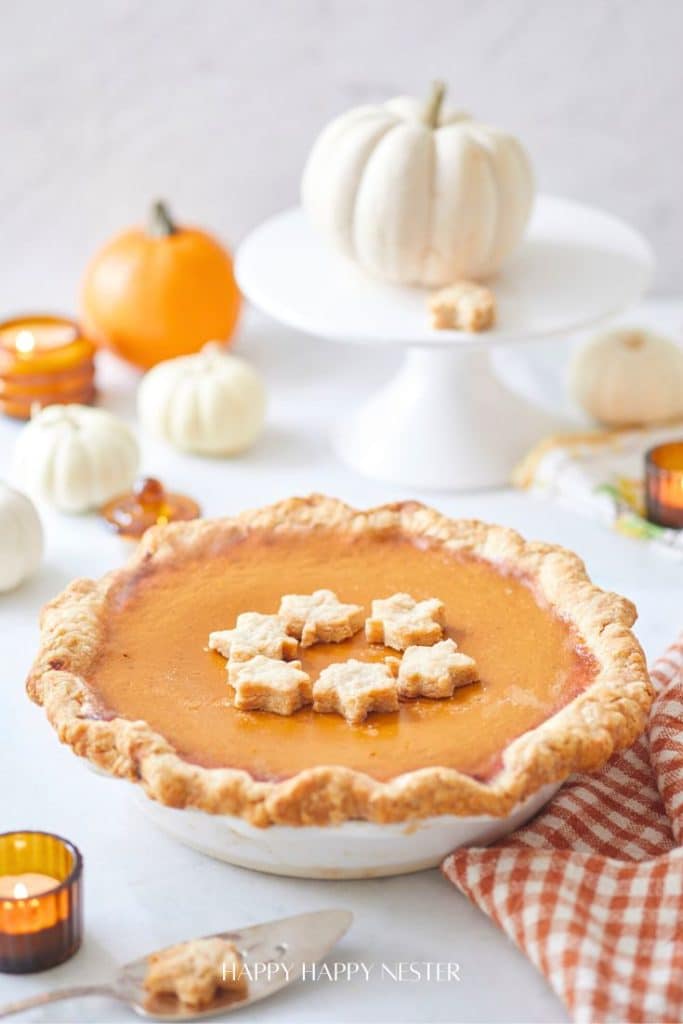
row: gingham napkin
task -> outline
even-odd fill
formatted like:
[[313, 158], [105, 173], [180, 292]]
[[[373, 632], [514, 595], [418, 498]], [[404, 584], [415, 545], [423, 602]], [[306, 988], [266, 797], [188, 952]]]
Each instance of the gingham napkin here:
[[578, 1023], [683, 1022], [683, 679], [683, 633], [651, 670], [657, 693], [648, 731], [630, 750], [616, 756], [598, 774], [574, 776], [530, 824], [490, 848], [468, 848], [456, 851], [443, 864], [444, 875], [495, 921], [543, 973]]

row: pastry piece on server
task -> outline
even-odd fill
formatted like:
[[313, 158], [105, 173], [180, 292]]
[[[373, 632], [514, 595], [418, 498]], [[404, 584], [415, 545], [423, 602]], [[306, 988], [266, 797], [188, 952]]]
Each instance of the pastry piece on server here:
[[169, 948], [151, 956], [148, 961], [148, 969], [144, 981], [144, 987], [151, 996], [175, 995], [182, 1004], [197, 1010], [208, 1007], [220, 991], [230, 991], [246, 996], [248, 985], [243, 968], [241, 956], [233, 942], [217, 937], [189, 941]]

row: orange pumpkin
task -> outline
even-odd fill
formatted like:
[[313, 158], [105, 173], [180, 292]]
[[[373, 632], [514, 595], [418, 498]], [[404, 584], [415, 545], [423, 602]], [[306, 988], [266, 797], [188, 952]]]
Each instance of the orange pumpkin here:
[[149, 229], [133, 228], [112, 239], [94, 258], [87, 269], [83, 284], [82, 303], [83, 321], [90, 336], [133, 364], [146, 369], [164, 360], [198, 351], [209, 340], [227, 341], [234, 331], [241, 306], [241, 297], [235, 281], [230, 254], [212, 237], [200, 229], [177, 226], [163, 203], [157, 202], [153, 208]]

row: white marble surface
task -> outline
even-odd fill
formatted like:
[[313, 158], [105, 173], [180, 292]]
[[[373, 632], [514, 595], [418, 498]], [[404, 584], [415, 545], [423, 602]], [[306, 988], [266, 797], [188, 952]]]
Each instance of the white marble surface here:
[[[36, 645], [38, 608], [76, 575], [97, 575], [121, 562], [125, 549], [94, 517], [70, 518], [44, 513], [49, 545], [43, 571], [16, 593], [0, 597], [3, 672], [0, 687], [0, 827], [51, 829], [76, 841], [85, 857], [86, 934], [83, 949], [71, 962], [44, 974], [20, 977], [0, 976], [0, 1003], [52, 987], [104, 978], [115, 964], [186, 937], [325, 906], [350, 907], [357, 921], [331, 959], [394, 963], [407, 960], [459, 962], [461, 982], [396, 983], [384, 978], [300, 985], [240, 1017], [241, 1021], [360, 1021], [562, 1022], [564, 1011], [539, 974], [484, 916], [477, 912], [435, 870], [401, 878], [348, 883], [295, 880], [265, 876], [213, 862], [158, 833], [139, 812], [129, 785], [97, 776], [57, 742], [41, 711], [26, 700], [22, 683]], [[235, 461], [217, 462], [184, 457], [143, 437], [144, 469], [201, 499], [208, 514], [234, 511], [298, 492], [326, 491], [361, 505], [420, 495], [361, 480], [335, 462], [328, 448], [328, 431], [346, 409], [379, 383], [397, 358], [392, 353], [354, 350], [298, 337], [254, 316], [245, 324], [239, 348], [263, 369], [272, 397], [267, 435], [251, 454]], [[682, 625], [680, 567], [637, 544], [541, 501], [507, 491], [467, 495], [430, 497], [444, 512], [505, 522], [530, 536], [563, 543], [583, 555], [596, 582], [632, 597], [640, 607], [639, 634], [649, 655], [656, 655]], [[530, 349], [504, 360], [508, 376], [557, 407], [562, 404], [561, 373], [569, 346], [559, 341], [535, 353]], [[23, 1019], [106, 1022], [134, 1019], [131, 1013], [103, 999], [55, 1006]], [[134, 375], [105, 357], [100, 365], [105, 405], [130, 416]], [[683, 320], [683, 302], [648, 308], [638, 318], [674, 329]], [[18, 425], [0, 421], [0, 475], [4, 474]]]
[[[328, 119], [352, 105], [404, 92], [423, 93], [434, 76], [448, 80], [455, 104], [518, 133], [528, 145], [542, 190], [602, 206], [631, 221], [654, 241], [660, 260], [659, 290], [683, 291], [680, 239], [683, 234], [680, 175], [683, 158], [683, 121], [681, 117], [683, 6], [675, 0], [583, 0], [542, 3], [532, 0], [158, 0], [66, 0], [7, 0], [2, 6], [0, 213], [4, 263], [21, 263], [33, 273], [28, 301], [69, 303], [86, 258], [110, 233], [143, 217], [150, 200], [165, 194], [183, 218], [206, 224], [234, 243], [264, 217], [293, 202], [303, 162], [315, 134]], [[0, 310], [15, 308], [22, 300], [0, 275]]]

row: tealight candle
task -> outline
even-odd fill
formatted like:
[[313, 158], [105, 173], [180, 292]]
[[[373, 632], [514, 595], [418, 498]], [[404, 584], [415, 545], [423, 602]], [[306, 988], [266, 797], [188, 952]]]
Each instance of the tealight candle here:
[[29, 419], [33, 407], [69, 403], [87, 404], [94, 399], [94, 344], [82, 336], [77, 323], [66, 318], [44, 315], [33, 315], [0, 322], [0, 411], [17, 418]]
[[59, 879], [51, 876], [36, 872], [28, 872], [18, 875], [10, 875], [0, 876], [0, 899], [7, 898], [23, 899], [36, 896], [55, 888], [61, 884]]
[[0, 971], [8, 973], [26, 973], [46, 969], [64, 961], [74, 954], [80, 946], [82, 930], [82, 903], [81, 892], [82, 858], [76, 847], [60, 837], [40, 832], [27, 831], [0, 834]]
[[683, 440], [660, 445], [648, 451], [646, 458], [646, 494], [647, 516], [650, 521], [662, 526], [679, 529], [683, 528]]

